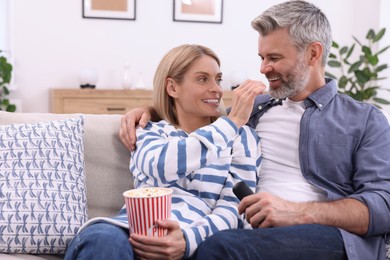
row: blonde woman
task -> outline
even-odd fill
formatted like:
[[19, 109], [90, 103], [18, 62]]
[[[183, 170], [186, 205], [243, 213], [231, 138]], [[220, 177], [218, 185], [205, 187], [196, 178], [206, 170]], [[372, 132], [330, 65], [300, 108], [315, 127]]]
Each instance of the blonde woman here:
[[[237, 212], [238, 200], [232, 192], [233, 185], [243, 179], [254, 191], [257, 185], [260, 161], [260, 149], [259, 138], [254, 130], [244, 125], [248, 120], [256, 96], [264, 90], [264, 85], [254, 81], [247, 81], [235, 91], [241, 92], [240, 99], [233, 97], [233, 105], [228, 117], [223, 114], [220, 62], [216, 54], [208, 48], [198, 45], [181, 45], [168, 52], [161, 61], [155, 74], [154, 83], [154, 106], [158, 115], [162, 120], [158, 122], [149, 122], [146, 127], [137, 129], [137, 148], [132, 154], [130, 169], [134, 177], [135, 188], [151, 186], [168, 187], [173, 188], [171, 220], [158, 221], [157, 225], [167, 229], [169, 233], [164, 237], [152, 237], [130, 234], [130, 243], [128, 242], [127, 217], [124, 207], [116, 220], [91, 225], [78, 235], [82, 237], [81, 242], [72, 243], [67, 253], [74, 258], [80, 259], [81, 254], [85, 259], [108, 258], [114, 259], [112, 255], [112, 247], [108, 249], [105, 241], [115, 245], [115, 257], [129, 259], [135, 257], [151, 259], [178, 259], [190, 257], [201, 242], [219, 230], [242, 228], [246, 222]], [[90, 249], [78, 250], [78, 248], [86, 248], [88, 243]], [[100, 235], [96, 243], [96, 233]], [[90, 233], [91, 228], [97, 230]]]

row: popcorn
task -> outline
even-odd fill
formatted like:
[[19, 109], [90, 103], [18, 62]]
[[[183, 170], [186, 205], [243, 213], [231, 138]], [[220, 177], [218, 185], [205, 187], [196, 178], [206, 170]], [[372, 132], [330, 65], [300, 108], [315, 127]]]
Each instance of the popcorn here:
[[170, 219], [171, 213], [171, 197], [173, 190], [169, 188], [151, 187], [136, 189], [125, 191], [123, 194], [125, 201], [129, 224], [130, 233], [134, 233], [143, 235], [160, 237], [167, 235], [167, 229], [165, 229], [156, 225], [156, 220]]
[[146, 197], [155, 197], [167, 195], [173, 192], [172, 191], [172, 190], [167, 188], [155, 187], [149, 187], [147, 188], [142, 188], [130, 190], [126, 192], [125, 193], [124, 195], [128, 197], [133, 197], [137, 198]]

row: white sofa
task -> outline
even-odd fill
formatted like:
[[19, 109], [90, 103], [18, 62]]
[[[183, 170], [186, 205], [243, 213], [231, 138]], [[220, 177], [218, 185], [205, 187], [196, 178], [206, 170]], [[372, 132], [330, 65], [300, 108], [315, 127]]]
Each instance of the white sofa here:
[[[122, 195], [124, 191], [133, 187], [132, 179], [129, 170], [129, 165], [130, 153], [119, 140], [118, 133], [121, 115], [84, 115], [84, 155], [86, 182], [86, 194], [88, 211], [88, 218], [99, 216], [111, 216], [116, 214], [123, 205], [124, 201]], [[51, 121], [77, 117], [80, 114], [61, 114], [39, 113], [11, 113], [0, 111], [0, 125], [8, 125], [18, 123], [46, 122]], [[51, 255], [41, 254], [37, 255], [15, 254], [4, 254], [0, 253], [0, 259], [62, 259], [64, 255]], [[2, 168], [0, 163], [0, 174]]]

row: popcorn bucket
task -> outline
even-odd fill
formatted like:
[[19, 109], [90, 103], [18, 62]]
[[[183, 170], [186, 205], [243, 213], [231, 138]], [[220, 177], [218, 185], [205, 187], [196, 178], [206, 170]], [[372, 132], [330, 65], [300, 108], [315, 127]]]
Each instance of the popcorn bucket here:
[[142, 188], [129, 190], [123, 193], [125, 201], [129, 225], [130, 233], [134, 233], [143, 235], [159, 237], [166, 235], [167, 231], [166, 229], [158, 227], [155, 222], [158, 220], [170, 219], [171, 209], [171, 195], [173, 190], [168, 188], [154, 187], [150, 187], [146, 188]]

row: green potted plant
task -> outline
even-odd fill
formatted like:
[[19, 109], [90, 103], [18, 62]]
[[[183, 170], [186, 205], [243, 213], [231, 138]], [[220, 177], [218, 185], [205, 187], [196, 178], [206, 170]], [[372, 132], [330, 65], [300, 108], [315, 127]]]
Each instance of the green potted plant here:
[[[326, 76], [334, 78], [338, 80], [339, 92], [346, 94], [357, 100], [365, 102], [371, 103], [380, 108], [380, 105], [386, 105], [390, 104], [388, 100], [378, 97], [378, 89], [389, 91], [390, 90], [380, 87], [377, 82], [386, 78], [379, 75], [388, 68], [388, 64], [380, 64], [379, 59], [379, 55], [386, 51], [390, 46], [387, 46], [376, 52], [375, 51], [379, 40], [384, 36], [386, 29], [382, 28], [377, 33], [372, 29], [369, 30], [366, 36], [366, 43], [360, 42], [357, 38], [353, 36], [355, 42], [350, 47], [346, 46], [340, 47], [340, 45], [333, 40], [332, 49], [337, 52], [331, 52], [329, 57], [328, 64], [331, 67], [338, 69], [340, 75], [338, 78], [329, 72], [326, 72]], [[352, 55], [357, 44], [360, 48], [360, 52], [358, 56], [355, 60], [351, 60], [354, 56]]]
[[7, 58], [1, 55], [1, 49], [0, 52], [0, 102], [0, 110], [5, 110], [9, 112], [13, 112], [16, 110], [16, 106], [14, 104], [10, 103], [10, 101], [8, 97], [9, 93], [10, 93], [8, 87], [7, 87], [11, 80], [12, 70], [12, 66], [7, 60]]

